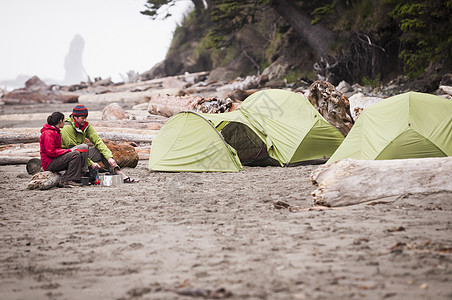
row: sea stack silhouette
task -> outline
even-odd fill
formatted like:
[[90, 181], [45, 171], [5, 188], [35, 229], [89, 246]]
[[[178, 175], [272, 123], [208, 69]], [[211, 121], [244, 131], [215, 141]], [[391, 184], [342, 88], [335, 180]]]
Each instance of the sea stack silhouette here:
[[83, 64], [83, 59], [84, 39], [77, 33], [72, 40], [69, 51], [65, 58], [64, 65], [65, 69], [65, 73], [64, 84], [76, 84], [86, 80]]

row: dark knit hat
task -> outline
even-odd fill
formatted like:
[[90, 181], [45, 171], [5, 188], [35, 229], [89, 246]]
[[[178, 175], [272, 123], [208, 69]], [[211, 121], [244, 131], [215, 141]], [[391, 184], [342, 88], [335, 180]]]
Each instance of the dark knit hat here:
[[87, 116], [88, 114], [88, 110], [84, 105], [80, 104], [73, 108], [72, 115], [75, 116]]

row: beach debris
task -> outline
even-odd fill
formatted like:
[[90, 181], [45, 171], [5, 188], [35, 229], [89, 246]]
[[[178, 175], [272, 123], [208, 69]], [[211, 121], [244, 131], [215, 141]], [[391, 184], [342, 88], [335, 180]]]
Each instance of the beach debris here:
[[386, 230], [386, 232], [396, 232], [405, 231], [406, 229], [402, 226], [397, 226], [399, 227], [394, 227]]
[[268, 81], [268, 76], [262, 76], [250, 75], [252, 76], [247, 76], [244, 78], [239, 77], [227, 84], [223, 85], [216, 90], [223, 91], [231, 91], [239, 89], [240, 90], [255, 89], [259, 87], [259, 84], [265, 84], [266, 81]]
[[14, 165], [25, 164], [33, 157], [25, 156], [15, 156], [17, 155], [11, 156], [6, 156], [0, 155], [0, 165]]
[[172, 88], [183, 89], [191, 85], [191, 84], [179, 78], [175, 77], [164, 77], [163, 80], [162, 84], [163, 88]]
[[138, 288], [133, 288], [128, 291], [127, 290], [127, 294], [131, 297], [141, 297], [144, 295], [152, 292], [152, 289], [147, 287], [136, 287]]
[[421, 253], [430, 253], [445, 254], [452, 253], [452, 248], [450, 245], [446, 245], [428, 240], [424, 242], [414, 242], [410, 243], [402, 242], [398, 242], [389, 248], [390, 252], [395, 253], [400, 253], [404, 250], [410, 250], [415, 251]]
[[428, 284], [426, 283], [421, 283], [423, 284], [419, 285], [419, 288], [422, 289], [428, 289]]
[[452, 86], [448, 86], [440, 85], [437, 93], [438, 95], [446, 98], [452, 100]]
[[354, 123], [350, 110], [350, 104], [348, 98], [340, 92], [329, 82], [319, 80], [312, 83], [309, 89], [308, 99], [311, 103], [329, 123], [336, 127], [345, 137], [347, 135]]
[[351, 85], [345, 81], [341, 81], [336, 87], [336, 90], [341, 93], [344, 94], [350, 93], [354, 91]]
[[9, 105], [18, 104], [52, 103], [78, 103], [78, 94], [63, 93], [60, 91], [58, 86], [48, 86], [41, 80], [36, 76], [34, 76], [25, 82], [25, 87], [17, 89], [3, 95], [3, 99], [4, 103]]
[[255, 92], [255, 90], [246, 90], [236, 89], [227, 94], [228, 98], [236, 102], [245, 100], [246, 98]]
[[30, 159], [35, 158], [39, 159], [40, 155], [39, 150], [39, 143], [19, 143], [21, 144], [16, 144], [0, 145], [0, 165], [26, 164]]
[[292, 212], [301, 211], [320, 211], [324, 210], [343, 209], [341, 208], [336, 208], [325, 206], [317, 205], [312, 207], [306, 208], [301, 208], [297, 206], [293, 206], [287, 203], [288, 202], [280, 201], [280, 200], [273, 203], [275, 209], [287, 209]]
[[41, 162], [40, 158], [32, 158], [27, 162], [26, 167], [27, 173], [30, 175], [34, 175], [42, 171], [43, 171]]
[[274, 208], [279, 209], [287, 209], [291, 207], [291, 205], [283, 201], [277, 201], [273, 203], [274, 207]]
[[34, 175], [33, 176], [27, 187], [30, 190], [47, 190], [57, 186], [58, 183], [61, 177], [60, 173], [48, 171], [43, 171], [45, 172], [40, 172]]
[[39, 142], [40, 136], [40, 128], [0, 128], [0, 145], [10, 144], [27, 143]]
[[105, 121], [109, 121], [120, 120], [128, 118], [128, 113], [117, 103], [112, 103], [108, 105], [102, 110], [102, 120]]
[[149, 102], [148, 111], [150, 114], [159, 115], [166, 117], [170, 117], [180, 112], [187, 111], [192, 111], [206, 113], [222, 113], [231, 111], [236, 109], [238, 105], [234, 105], [233, 101], [229, 99], [205, 98], [200, 96], [192, 96], [188, 95], [184, 96], [177, 96], [156, 94], [156, 95], [152, 96]]
[[370, 106], [383, 100], [384, 99], [379, 97], [365, 96], [363, 93], [359, 92], [349, 97], [350, 108], [353, 120], [357, 120], [357, 119], [362, 111], [366, 108]]
[[314, 204], [329, 206], [346, 206], [391, 197], [397, 197], [404, 194], [452, 192], [452, 182], [449, 175], [452, 171], [452, 157], [435, 158], [398, 159], [388, 160], [365, 160], [343, 159], [327, 165], [322, 165], [311, 173], [311, 182], [318, 187], [312, 194]]
[[97, 94], [92, 93], [88, 94], [84, 94], [79, 96], [79, 102], [85, 104], [96, 104], [123, 103], [127, 104], [148, 103], [152, 95], [159, 94], [179, 95], [182, 93], [180, 89], [161, 89], [145, 90], [141, 91], [137, 85], [135, 88], [138, 90], [134, 90], [134, 87], [126, 84], [127, 85], [116, 87], [115, 90], [111, 90], [108, 92]]
[[176, 289], [170, 289], [170, 291], [172, 291], [180, 295], [186, 296], [197, 297], [202, 297], [206, 299], [224, 299], [232, 296], [232, 293], [224, 288], [219, 288], [215, 290], [206, 289], [202, 288], [178, 288]]
[[[154, 130], [130, 128], [122, 127], [118, 128], [112, 127], [95, 127], [98, 134], [102, 139], [107, 140], [141, 143], [152, 143], [153, 140], [159, 129], [158, 128]], [[39, 142], [40, 138], [40, 128], [0, 128], [0, 145], [10, 144], [31, 143]]]
[[117, 164], [122, 168], [126, 167], [135, 168], [138, 163], [139, 157], [133, 146], [128, 143], [124, 142], [120, 143], [112, 141], [105, 141], [106, 146], [110, 149]]
[[367, 204], [368, 205], [373, 206], [381, 204], [390, 204], [394, 202], [395, 201], [385, 201], [379, 200], [381, 201], [374, 201]]

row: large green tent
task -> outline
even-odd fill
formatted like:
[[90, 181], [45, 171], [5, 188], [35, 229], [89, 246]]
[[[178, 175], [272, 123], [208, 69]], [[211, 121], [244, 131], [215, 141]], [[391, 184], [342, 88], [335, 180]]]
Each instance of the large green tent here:
[[328, 164], [344, 158], [351, 158], [363, 160], [377, 160], [434, 157], [452, 156], [452, 101], [435, 95], [416, 92], [410, 92], [394, 96], [373, 105], [363, 110], [353, 127], [341, 145], [329, 160]]
[[[344, 138], [340, 132], [322, 117], [304, 96], [289, 91], [273, 89], [258, 91], [246, 99], [237, 111], [221, 114], [181, 113], [173, 117], [162, 128], [153, 141], [149, 162], [150, 170], [169, 171], [238, 171], [242, 168], [241, 163], [248, 165], [280, 165], [285, 166], [296, 163], [309, 162], [330, 157], [341, 143]], [[228, 167], [213, 163], [218, 159], [224, 164], [228, 163]], [[215, 140], [218, 147], [223, 149], [213, 148], [211, 139]], [[213, 155], [214, 150], [220, 152]], [[233, 165], [238, 166], [234, 170]]]

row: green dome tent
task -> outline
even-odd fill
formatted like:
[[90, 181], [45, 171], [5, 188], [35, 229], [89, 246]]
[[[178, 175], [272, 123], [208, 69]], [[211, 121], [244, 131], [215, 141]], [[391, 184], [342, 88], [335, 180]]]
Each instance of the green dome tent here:
[[326, 164], [345, 158], [352, 158], [362, 160], [378, 160], [397, 159], [452, 156], [452, 101], [435, 95], [415, 92], [410, 92], [394, 96], [373, 105], [363, 110], [353, 127], [342, 144]]
[[[245, 100], [237, 111], [219, 114], [208, 114], [184, 112], [173, 117], [164, 125], [155, 138], [151, 147], [149, 162], [149, 169], [157, 171], [238, 171], [242, 169], [242, 163], [246, 165], [278, 165], [285, 166], [296, 163], [309, 162], [330, 157], [341, 143], [344, 138], [340, 132], [326, 121], [315, 109], [305, 97], [289, 91], [272, 89], [256, 92]], [[221, 161], [223, 165], [215, 164], [215, 161]]]
[[249, 96], [240, 106], [240, 110], [249, 116], [255, 126], [261, 130], [266, 136], [265, 142], [267, 146], [268, 154], [282, 165], [287, 165], [329, 158], [343, 141], [344, 137], [337, 129], [326, 121], [323, 117], [312, 105], [307, 98], [299, 94], [289, 91], [277, 89], [270, 89], [257, 92]]
[[235, 150], [226, 143], [220, 134], [211, 123], [199, 114], [192, 112], [183, 112], [174, 116], [163, 126], [154, 139], [151, 148], [149, 160], [149, 169], [156, 171], [177, 171], [200, 172], [236, 172], [242, 170], [242, 166], [236, 154]]

